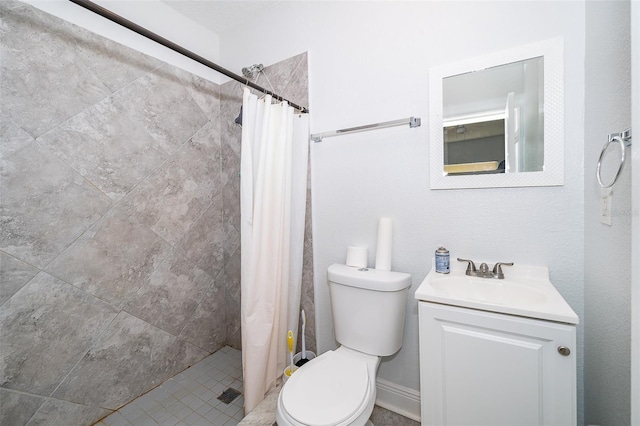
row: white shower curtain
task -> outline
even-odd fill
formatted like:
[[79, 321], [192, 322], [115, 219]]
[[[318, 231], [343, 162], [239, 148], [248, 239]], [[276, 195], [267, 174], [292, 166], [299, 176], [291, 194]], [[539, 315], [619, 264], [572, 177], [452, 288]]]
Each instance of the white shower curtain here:
[[294, 109], [286, 103], [271, 104], [271, 95], [259, 100], [245, 88], [243, 95], [241, 171], [241, 315], [245, 413], [250, 412], [274, 385], [288, 363], [286, 336], [288, 329], [297, 335], [300, 299], [304, 237], [309, 129], [308, 114], [294, 114]]

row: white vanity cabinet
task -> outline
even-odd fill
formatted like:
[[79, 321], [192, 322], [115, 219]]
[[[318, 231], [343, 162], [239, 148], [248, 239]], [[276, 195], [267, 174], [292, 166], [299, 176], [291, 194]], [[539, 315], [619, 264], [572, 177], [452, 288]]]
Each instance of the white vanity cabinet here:
[[420, 358], [420, 374], [422, 425], [445, 426], [461, 425], [488, 426], [576, 425], [576, 326], [572, 324], [523, 317], [423, 301], [419, 302]]

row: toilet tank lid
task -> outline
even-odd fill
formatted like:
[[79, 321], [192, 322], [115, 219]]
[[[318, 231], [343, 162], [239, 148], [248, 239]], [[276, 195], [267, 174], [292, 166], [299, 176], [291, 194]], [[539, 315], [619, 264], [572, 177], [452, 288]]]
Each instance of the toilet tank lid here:
[[403, 290], [411, 286], [411, 274], [392, 271], [383, 271], [370, 268], [361, 268], [338, 264], [331, 264], [328, 269], [328, 280], [335, 283], [355, 287], [378, 291], [398, 291]]

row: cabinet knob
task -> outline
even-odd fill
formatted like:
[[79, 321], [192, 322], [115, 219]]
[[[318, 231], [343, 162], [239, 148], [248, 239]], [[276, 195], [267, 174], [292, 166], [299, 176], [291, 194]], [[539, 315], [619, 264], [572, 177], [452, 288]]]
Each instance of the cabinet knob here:
[[558, 353], [564, 356], [566, 356], [570, 355], [571, 352], [569, 348], [565, 346], [558, 346], [557, 349]]

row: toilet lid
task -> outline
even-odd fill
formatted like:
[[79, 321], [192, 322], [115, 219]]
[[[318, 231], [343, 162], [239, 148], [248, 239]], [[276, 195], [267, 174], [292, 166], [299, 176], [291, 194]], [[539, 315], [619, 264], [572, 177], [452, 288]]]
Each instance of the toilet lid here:
[[291, 417], [301, 423], [312, 426], [329, 426], [338, 424], [350, 417], [362, 406], [369, 394], [369, 377], [366, 364], [356, 359], [330, 351], [317, 358], [311, 363], [296, 371], [287, 382], [282, 391], [282, 399], [283, 407]]

